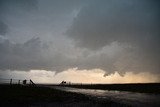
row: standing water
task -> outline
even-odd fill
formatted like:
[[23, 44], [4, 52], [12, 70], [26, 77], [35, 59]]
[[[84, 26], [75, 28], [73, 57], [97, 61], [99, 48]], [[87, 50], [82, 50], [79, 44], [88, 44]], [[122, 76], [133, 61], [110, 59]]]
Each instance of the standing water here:
[[90, 89], [85, 89], [73, 88], [67, 87], [55, 86], [51, 86], [51, 88], [53, 88], [58, 89], [63, 91], [74, 92], [84, 94], [89, 96], [94, 97], [98, 99], [106, 100], [110, 100], [115, 102], [119, 102], [120, 103], [129, 105], [139, 107], [160, 107], [160, 94], [156, 95], [156, 94], [137, 93], [133, 92], [121, 91], [110, 91], [106, 90]]

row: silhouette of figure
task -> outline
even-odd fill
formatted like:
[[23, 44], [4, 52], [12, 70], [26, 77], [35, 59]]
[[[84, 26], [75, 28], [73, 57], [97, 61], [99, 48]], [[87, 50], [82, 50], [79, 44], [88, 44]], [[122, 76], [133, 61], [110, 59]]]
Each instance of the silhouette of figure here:
[[12, 83], [12, 79], [10, 79], [10, 86]]
[[26, 85], [27, 80], [23, 80], [23, 84]]

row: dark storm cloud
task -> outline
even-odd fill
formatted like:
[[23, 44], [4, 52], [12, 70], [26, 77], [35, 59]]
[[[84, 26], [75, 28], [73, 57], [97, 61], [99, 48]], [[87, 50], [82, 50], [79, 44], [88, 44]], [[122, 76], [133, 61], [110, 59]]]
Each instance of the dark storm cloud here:
[[51, 53], [54, 52], [50, 50], [48, 45], [41, 42], [39, 38], [34, 37], [34, 38], [31, 39], [22, 44], [17, 44], [13, 43], [6, 39], [0, 38], [0, 66], [1, 64], [0, 69], [4, 71], [6, 70], [10, 70], [27, 71], [36, 69], [41, 70], [48, 70], [59, 71], [63, 71], [64, 69], [68, 69], [70, 64], [69, 61], [66, 60], [66, 57], [60, 53], [55, 53], [57, 52]]
[[39, 59], [41, 56], [41, 49], [44, 49], [41, 46], [40, 42], [38, 38], [34, 38], [28, 41], [23, 44], [16, 44], [12, 43], [8, 40], [7, 39], [3, 40], [0, 44], [0, 60], [1, 58], [0, 65], [1, 65], [0, 68], [2, 70], [31, 70], [29, 69], [36, 67], [34, 68], [38, 67], [35, 65], [40, 62], [38, 61], [42, 61]]
[[9, 70], [27, 71], [32, 70], [50, 70], [60, 72], [62, 71], [73, 67], [73, 63], [71, 63], [71, 59], [68, 58], [63, 54], [56, 51], [51, 50], [50, 46], [48, 46], [48, 44], [41, 43], [43, 42], [37, 37], [35, 37], [29, 40], [22, 44], [17, 43], [13, 43], [8, 40], [1, 37], [0, 40], [0, 66], [0, 70], [4, 70], [2, 71]]
[[[126, 44], [130, 46], [122, 55], [118, 55], [119, 57], [115, 60], [104, 61], [105, 63], [110, 62], [110, 67], [105, 67], [104, 70], [108, 71], [107, 69], [111, 68], [110, 71], [131, 71], [138, 72], [142, 71], [159, 72], [160, 68], [159, 63], [160, 65], [160, 47], [159, 49], [160, 43], [160, 20], [159, 22], [160, 16], [160, 2], [157, 0], [140, 0], [142, 1], [136, 0], [107, 0], [102, 1], [95, 1], [82, 9], [74, 20], [72, 25], [67, 32], [67, 36], [75, 40], [76, 46], [89, 49], [89, 50], [93, 50], [97, 51], [100, 50], [107, 45], [111, 44], [111, 43], [116, 41], [122, 44]], [[101, 68], [103, 66], [98, 66]]]
[[64, 32], [63, 28], [64, 29], [66, 25], [67, 24], [71, 22], [74, 12], [74, 10], [79, 9], [84, 2], [83, 0], [68, 0], [70, 1], [62, 0], [14, 0], [0, 0], [0, 20], [6, 24], [8, 26], [9, 30], [9, 31], [7, 35], [8, 39], [15, 42], [21, 42], [21, 43], [33, 37], [33, 36], [37, 35], [43, 39], [48, 40], [47, 38], [48, 34], [50, 34], [54, 36], [55, 34], [62, 35], [57, 33], [62, 32]]
[[[23, 43], [14, 43], [8, 40], [8, 39], [1, 36], [0, 39], [0, 66], [1, 64], [0, 69], [4, 71], [6, 70], [10, 70], [27, 71], [35, 69], [44, 70], [50, 70], [59, 72], [72, 68], [78, 67], [78, 69], [89, 69], [100, 68], [106, 70], [111, 70], [113, 66], [111, 66], [112, 62], [117, 58], [117, 53], [120, 54], [123, 50], [121, 46], [120, 47], [118, 43], [113, 43], [102, 50], [98, 52], [94, 53], [90, 52], [91, 51], [81, 49], [77, 49], [73, 47], [68, 47], [62, 46], [64, 47], [54, 46], [50, 46], [53, 44], [47, 44], [43, 43], [40, 39], [41, 38], [35, 37]], [[109, 72], [107, 73], [111, 73], [113, 72]], [[64, 49], [67, 48], [67, 50]]]
[[102, 47], [114, 41], [125, 42], [130, 42], [134, 43], [147, 42], [147, 40], [154, 38], [158, 38], [159, 32], [160, 22], [159, 24], [160, 12], [160, 2], [156, 0], [151, 1], [149, 0], [121, 0], [123, 1], [115, 0], [104, 0], [100, 1], [96, 1], [85, 7], [81, 9], [81, 10], [78, 15], [75, 19], [71, 27], [68, 31], [68, 36], [72, 38], [76, 41], [78, 46], [83, 47], [90, 49], [97, 49]]
[[[113, 73], [117, 71], [121, 74], [130, 71], [137, 73], [138, 72], [151, 72], [158, 73], [160, 69], [159, 67], [160, 61], [159, 52], [160, 54], [160, 30], [159, 32], [160, 24], [159, 22], [160, 16], [159, 8], [160, 2], [155, 0], [108, 0], [100, 0], [102, 1], [94, 0], [87, 1], [75, 0], [36, 0], [38, 1], [30, 0], [0, 0], [0, 36], [0, 70], [13, 70], [26, 71], [36, 69], [50, 70], [60, 72], [68, 69], [77, 67], [79, 69], [100, 69], [105, 70], [107, 74]], [[67, 30], [67, 33], [63, 33]]]
[[[49, 0], [45, 1], [41, 0], [35, 1], [37, 0], [0, 0], [0, 20], [2, 20], [0, 23], [0, 34], [1, 32], [0, 39], [0, 70], [17, 70], [21, 71], [25, 70], [26, 71], [34, 69], [40, 69], [58, 71], [62, 71], [73, 67], [72, 59], [68, 58], [67, 53], [67, 48], [68, 42], [65, 42], [65, 38], [61, 37], [60, 31], [64, 29], [63, 27], [68, 20], [69, 16], [75, 8], [79, 8], [79, 5], [85, 2], [71, 0], [69, 1]], [[7, 31], [8, 27], [10, 29], [8, 33]], [[7, 35], [4, 37], [1, 35]], [[62, 25], [62, 29], [60, 29], [61, 27]]]

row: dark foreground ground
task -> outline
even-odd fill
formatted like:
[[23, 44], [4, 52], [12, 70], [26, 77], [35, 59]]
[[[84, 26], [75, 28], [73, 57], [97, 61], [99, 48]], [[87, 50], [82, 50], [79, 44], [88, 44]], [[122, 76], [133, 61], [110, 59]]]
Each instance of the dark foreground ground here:
[[76, 88], [91, 89], [95, 89], [110, 90], [125, 91], [135, 92], [142, 93], [149, 93], [160, 94], [160, 83], [135, 83], [133, 84], [84, 84], [80, 85], [82, 84], [75, 85], [77, 84], [67, 85], [62, 85], [64, 86]]
[[99, 100], [92, 97], [81, 94], [74, 93], [61, 91], [60, 90], [52, 89], [44, 87], [34, 87], [30, 86], [14, 85], [0, 85], [0, 107], [125, 107], [128, 105], [125, 105], [111, 101], [105, 101], [101, 99], [99, 99]]

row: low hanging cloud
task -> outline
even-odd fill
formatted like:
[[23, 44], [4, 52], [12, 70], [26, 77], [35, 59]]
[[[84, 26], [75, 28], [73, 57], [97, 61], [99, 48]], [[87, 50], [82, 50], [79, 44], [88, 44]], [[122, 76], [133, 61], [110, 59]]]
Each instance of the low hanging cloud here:
[[[106, 1], [95, 1], [82, 9], [74, 20], [70, 28], [67, 32], [68, 37], [74, 40], [77, 47], [86, 48], [89, 50], [93, 50], [98, 51], [115, 41], [121, 44], [129, 45], [130, 47], [125, 50], [122, 55], [119, 55], [117, 59], [111, 63], [111, 72], [116, 70], [120, 72], [123, 71], [144, 72], [148, 71], [149, 72], [159, 72], [160, 68], [159, 63], [160, 65], [160, 55], [159, 57], [160, 50], [159, 45], [160, 47], [160, 25], [159, 21], [160, 17], [160, 2], [155, 0], [152, 1], [148, 0], [140, 0], [142, 1], [134, 0], [113, 0], [115, 1], [110, 0]], [[106, 63], [110, 61], [105, 61], [106, 65], [109, 65]], [[106, 67], [107, 72], [108, 67]], [[103, 66], [99, 66], [100, 68]]]
[[[125, 46], [121, 46], [116, 42], [113, 43], [105, 47], [100, 51], [98, 51], [94, 53], [89, 51], [85, 49], [75, 48], [71, 46], [69, 47], [59, 47], [59, 50], [57, 50], [58, 45], [55, 47], [50, 44], [43, 43], [38, 37], [31, 38], [31, 39], [23, 43], [14, 43], [8, 40], [8, 39], [1, 36], [0, 39], [0, 65], [0, 70], [4, 71], [7, 70], [29, 71], [32, 70], [48, 70], [58, 72], [56, 73], [61, 72], [71, 68], [77, 68], [82, 70], [85, 69], [95, 69], [99, 68], [108, 71], [109, 74], [116, 70], [112, 65], [115, 62], [119, 55], [121, 55], [125, 48]], [[68, 48], [65, 51], [64, 48]]]
[[[106, 73], [105, 75], [108, 75], [114, 73], [117, 71], [122, 75], [126, 73], [124, 72], [132, 71], [136, 73], [141, 72], [157, 72], [158, 74], [158, 64], [156, 65], [151, 65], [151, 62], [143, 62], [144, 58], [139, 58], [139, 55], [134, 55], [136, 54], [133, 49], [130, 49], [130, 46], [123, 45], [117, 42], [114, 42], [102, 48], [101, 50], [97, 51], [90, 51], [86, 49], [67, 47], [67, 50], [63, 50], [63, 48], [59, 46], [59, 49], [62, 48], [62, 51], [58, 50], [47, 44], [43, 43], [40, 39], [41, 38], [33, 38], [29, 40], [22, 44], [16, 44], [11, 42], [7, 39], [1, 37], [0, 44], [0, 68], [2, 71], [9, 70], [27, 71], [34, 70], [47, 70], [54, 71], [58, 73], [66, 70], [72, 68], [76, 68], [80, 70], [84, 70], [85, 69], [89, 70], [96, 69], [101, 69], [107, 72]], [[155, 70], [157, 66], [157, 71], [155, 71]]]
[[1, 65], [0, 68], [2, 70], [30, 70], [32, 68], [38, 68], [38, 65], [41, 65], [41, 59], [38, 58], [41, 58], [41, 49], [42, 47], [40, 42], [38, 38], [32, 38], [32, 39], [28, 41], [23, 44], [15, 44], [6, 39], [3, 39], [1, 36], [0, 51], [1, 51], [0, 54], [0, 60], [1, 58], [0, 65]]
[[159, 73], [160, 68], [159, 63], [160, 65], [160, 35], [160, 25], [159, 21], [160, 17], [160, 2], [155, 0], [120, 0], [105, 0], [97, 1], [99, 0], [77, 1], [66, 1], [60, 2], [59, 0], [55, 1], [46, 0], [45, 2], [42, 0], [36, 1], [17, 0], [14, 2], [11, 0], [2, 0], [0, 3], [0, 42], [0, 71], [13, 70], [21, 71], [38, 70], [47, 70], [54, 71], [58, 73], [72, 68], [76, 68], [82, 70], [102, 69], [106, 72], [105, 76], [112, 73], [118, 72], [122, 75], [126, 72], [131, 72], [135, 73], [144, 72]]
[[6, 38], [0, 37], [0, 66], [0, 71], [13, 70], [23, 71], [38, 70], [47, 70], [59, 72], [73, 67], [73, 63], [71, 63], [72, 59], [70, 59], [63, 54], [58, 51], [55, 51], [54, 48], [53, 48], [47, 44], [42, 42], [40, 39], [41, 38], [36, 37], [32, 38], [24, 43], [13, 43]]

